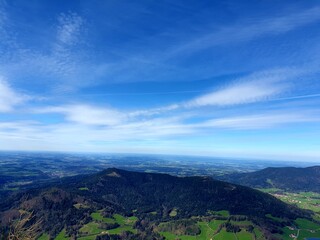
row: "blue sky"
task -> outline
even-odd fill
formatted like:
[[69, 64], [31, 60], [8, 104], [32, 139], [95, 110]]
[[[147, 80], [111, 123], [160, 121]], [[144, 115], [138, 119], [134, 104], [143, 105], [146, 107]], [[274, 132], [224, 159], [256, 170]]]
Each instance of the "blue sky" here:
[[320, 161], [320, 6], [319, 1], [238, 1], [144, 0], [136, 1], [118, 0], [96, 1], [44, 1], [0, 0], [0, 150], [31, 150], [93, 152], [156, 153], [217, 156], [262, 159], [307, 160]]

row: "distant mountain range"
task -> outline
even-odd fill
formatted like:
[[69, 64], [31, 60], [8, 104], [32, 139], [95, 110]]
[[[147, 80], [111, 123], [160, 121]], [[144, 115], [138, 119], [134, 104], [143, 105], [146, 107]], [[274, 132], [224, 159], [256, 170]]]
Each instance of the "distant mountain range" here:
[[[41, 219], [41, 229], [55, 237], [61, 230], [66, 228], [69, 234], [76, 236], [78, 229], [85, 223], [90, 222], [90, 213], [102, 209], [109, 214], [118, 213], [128, 217], [134, 215], [141, 219], [151, 212], [153, 221], [165, 221], [172, 218], [177, 219], [189, 218], [193, 216], [205, 216], [214, 211], [226, 210], [235, 215], [246, 215], [257, 223], [265, 224], [267, 214], [284, 219], [294, 219], [298, 217], [309, 217], [309, 213], [292, 206], [288, 205], [272, 196], [251, 188], [216, 180], [209, 177], [177, 177], [165, 174], [145, 173], [133, 172], [111, 168], [96, 174], [71, 177], [62, 179], [58, 181], [17, 194], [0, 203], [1, 226], [8, 226], [10, 220], [18, 217], [21, 212], [33, 213], [33, 219]], [[266, 169], [267, 173], [272, 170]], [[174, 211], [174, 215], [170, 214]]]
[[290, 167], [272, 167], [266, 168], [262, 170], [248, 173], [240, 173], [230, 174], [219, 177], [220, 180], [222, 180], [239, 184], [246, 186], [257, 188], [276, 188], [291, 191], [307, 191], [320, 192], [320, 166], [315, 166], [311, 167], [302, 168]]

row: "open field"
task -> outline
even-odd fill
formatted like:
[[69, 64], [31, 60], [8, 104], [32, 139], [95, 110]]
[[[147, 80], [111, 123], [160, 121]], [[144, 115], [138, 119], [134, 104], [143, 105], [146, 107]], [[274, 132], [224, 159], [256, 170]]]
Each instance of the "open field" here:
[[56, 237], [55, 240], [67, 240], [70, 239], [66, 236], [66, 232], [64, 228]]
[[[198, 221], [197, 224], [201, 230], [200, 234], [194, 236], [184, 235], [177, 235], [170, 232], [160, 232], [166, 239], [173, 240], [179, 239], [182, 240], [202, 240], [213, 239], [222, 240], [226, 239], [235, 240], [248, 240], [259, 239], [263, 240], [264, 237], [259, 227], [254, 224], [249, 220], [241, 221], [230, 220], [230, 217], [225, 220], [214, 219], [208, 222], [204, 221]], [[276, 236], [284, 240], [303, 240], [309, 238], [316, 237], [320, 237], [320, 225], [312, 221], [305, 219], [298, 218], [298, 219], [294, 221], [294, 224], [282, 227], [281, 230], [283, 231], [282, 235], [278, 234]], [[236, 232], [228, 231], [225, 226], [226, 223], [229, 223], [240, 228], [240, 231]], [[279, 222], [284, 222], [284, 219], [278, 218], [268, 215], [268, 217]], [[253, 227], [253, 230], [248, 230], [249, 225]]]
[[[201, 220], [197, 221], [197, 224], [201, 231], [200, 234], [192, 236], [188, 235], [177, 235], [172, 233], [168, 231], [160, 232], [162, 236], [163, 236], [167, 239], [172, 240], [180, 239], [181, 240], [200, 240], [215, 239], [246, 240], [257, 239], [262, 239], [262, 234], [258, 226], [256, 226], [250, 221], [237, 221], [228, 219], [229, 213], [226, 211], [221, 211], [222, 215], [226, 215], [225, 220], [217, 219], [213, 219], [209, 221]], [[228, 232], [225, 227], [227, 223], [240, 227], [238, 232]], [[247, 231], [249, 226], [252, 226], [253, 230], [252, 232]]]
[[[275, 235], [284, 240], [304, 240], [308, 238], [318, 237], [319, 239], [320, 235], [320, 224], [318, 224], [312, 221], [305, 219], [297, 218], [292, 225], [284, 226], [282, 229], [283, 233], [281, 235], [279, 234]], [[282, 219], [277, 218], [280, 223]]]
[[[101, 215], [101, 211], [98, 211], [91, 214], [93, 221], [86, 224], [80, 229], [79, 239], [95, 239], [96, 236], [100, 234], [119, 234], [123, 232], [128, 231], [136, 234], [136, 230], [132, 227], [137, 220], [137, 218], [133, 216], [131, 217], [125, 217], [119, 214], [115, 214], [111, 217], [104, 217]], [[101, 224], [101, 223], [114, 224], [118, 224], [118, 227], [113, 228], [111, 229], [105, 230]]]
[[[91, 214], [93, 221], [90, 222], [82, 226], [79, 231], [78, 239], [83, 240], [94, 240], [98, 235], [109, 234], [120, 234], [123, 232], [128, 231], [134, 233], [138, 232], [133, 227], [134, 223], [138, 220], [137, 217], [133, 216], [129, 217], [125, 217], [119, 214], [115, 214], [111, 217], [107, 218], [101, 215], [101, 211], [98, 211]], [[69, 240], [69, 236], [66, 236], [66, 232], [64, 228], [56, 237], [55, 240]], [[119, 224], [118, 226], [112, 229], [106, 230], [101, 226], [101, 223], [114, 224]], [[51, 237], [48, 234], [44, 233], [36, 240], [47, 240]]]
[[311, 192], [295, 192], [297, 193], [288, 192], [278, 189], [258, 189], [260, 190], [268, 193], [287, 203], [298, 206], [299, 208], [306, 209], [313, 211], [315, 213], [314, 218], [316, 220], [320, 221], [320, 195], [319, 193]]
[[[259, 227], [243, 216], [230, 215], [228, 211], [219, 211], [217, 212], [212, 212], [212, 217], [193, 217], [189, 219], [182, 220], [172, 220], [168, 222], [160, 223], [158, 231], [165, 239], [172, 240], [180, 239], [181, 240], [203, 240], [214, 239], [221, 240], [225, 239], [244, 240], [265, 239]], [[138, 218], [134, 216], [126, 217], [119, 214], [114, 214], [108, 217], [104, 217], [101, 210], [91, 213], [92, 221], [82, 226], [79, 231], [78, 239], [83, 240], [94, 240], [98, 235], [111, 234], [120, 234], [125, 231], [136, 233], [138, 232], [133, 227]], [[304, 240], [305, 238], [318, 237], [320, 236], [320, 225], [315, 222], [305, 219], [298, 218], [290, 225], [284, 226], [285, 220], [267, 214], [266, 216], [282, 224], [281, 230], [284, 233], [275, 235], [281, 239], [286, 240]], [[183, 232], [183, 229], [178, 229], [182, 226], [180, 221], [183, 223], [188, 223], [188, 221], [199, 229], [198, 233], [194, 234], [189, 231], [189, 233], [181, 234], [177, 234], [177, 232]], [[65, 229], [64, 228], [54, 240], [64, 240], [69, 239], [66, 235]], [[103, 224], [117, 224], [114, 228], [108, 229], [104, 229]], [[37, 240], [45, 240], [49, 239], [49, 235], [44, 234]], [[164, 227], [166, 229], [172, 229], [163, 231]]]
[[41, 235], [38, 239], [39, 240], [49, 240], [50, 238], [51, 237], [47, 234], [45, 233]]

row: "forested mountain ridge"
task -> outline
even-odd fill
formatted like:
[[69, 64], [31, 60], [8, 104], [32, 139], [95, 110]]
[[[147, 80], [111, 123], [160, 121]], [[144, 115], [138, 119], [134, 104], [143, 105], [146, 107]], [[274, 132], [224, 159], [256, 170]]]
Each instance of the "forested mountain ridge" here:
[[277, 188], [290, 191], [307, 191], [320, 192], [320, 166], [314, 166], [312, 167], [301, 168], [293, 167], [271, 167], [263, 169], [258, 171], [247, 173], [241, 173], [231, 174], [219, 177], [222, 180], [239, 184], [246, 186], [257, 188]]
[[[76, 235], [81, 227], [92, 220], [90, 214], [100, 209], [105, 215], [120, 214], [127, 216], [135, 216], [143, 220], [149, 212], [156, 213], [147, 218], [152, 221], [165, 221], [171, 219], [183, 219], [195, 216], [206, 216], [215, 211], [226, 210], [235, 215], [244, 215], [258, 223], [272, 225], [272, 221], [265, 218], [267, 214], [285, 219], [294, 219], [298, 217], [309, 217], [310, 213], [284, 203], [270, 195], [247, 187], [220, 181], [207, 177], [177, 177], [165, 174], [131, 172], [112, 168], [95, 174], [65, 178], [59, 181], [12, 196], [1, 204], [1, 225], [7, 227], [10, 223], [10, 219], [18, 218], [21, 212], [33, 213], [34, 221], [41, 219], [41, 230], [46, 232], [53, 236], [57, 235], [62, 229], [66, 229], [69, 235]], [[176, 215], [171, 214], [174, 209]]]

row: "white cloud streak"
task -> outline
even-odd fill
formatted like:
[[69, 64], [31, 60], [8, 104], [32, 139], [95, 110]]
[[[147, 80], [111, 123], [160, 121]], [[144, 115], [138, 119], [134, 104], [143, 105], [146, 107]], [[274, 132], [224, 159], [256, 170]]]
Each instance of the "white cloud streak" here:
[[14, 107], [22, 103], [28, 99], [28, 98], [26, 95], [18, 93], [12, 89], [10, 85], [2, 78], [0, 76], [0, 112], [7, 112], [12, 111]]
[[315, 7], [313, 8], [307, 9], [300, 12], [292, 13], [288, 15], [264, 19], [262, 20], [252, 19], [252, 23], [242, 23], [241, 25], [237, 25], [223, 28], [219, 31], [212, 33], [208, 33], [204, 35], [183, 44], [178, 47], [170, 52], [166, 54], [171, 57], [184, 52], [192, 52], [224, 44], [236, 43], [237, 42], [249, 41], [253, 39], [267, 35], [279, 34], [288, 32], [303, 26], [320, 20], [320, 7]]
[[126, 119], [126, 115], [116, 110], [108, 108], [101, 108], [93, 106], [77, 104], [75, 105], [67, 105], [55, 107], [49, 107], [37, 110], [34, 111], [37, 113], [57, 113], [66, 115], [66, 120], [80, 124], [89, 125], [116, 125], [122, 123]]
[[[164, 47], [160, 48], [158, 45], [154, 46], [149, 43], [155, 49], [161, 49], [161, 52], [157, 50], [139, 53], [135, 52], [130, 56], [126, 54], [122, 53], [125, 57], [122, 61], [117, 61], [110, 64], [101, 64], [93, 71], [98, 75], [106, 76], [116, 82], [124, 82], [145, 81], [163, 81], [165, 78], [177, 80], [196, 80], [229, 73], [237, 71], [247, 71], [242, 68], [243, 64], [239, 63], [239, 69], [228, 70], [227, 72], [215, 68], [213, 64], [204, 63], [200, 66], [186, 68], [179, 66], [179, 60], [201, 51], [225, 45], [235, 44], [252, 41], [258, 38], [273, 35], [285, 34], [285, 33], [316, 22], [320, 20], [320, 6], [291, 13], [285, 13], [281, 16], [277, 16], [261, 19], [254, 19], [229, 26], [223, 26], [218, 29], [215, 28], [210, 31], [210, 27], [204, 29], [200, 28], [199, 31], [191, 33], [189, 37], [188, 36], [181, 40], [177, 39]], [[207, 62], [214, 62], [218, 59], [213, 59]], [[168, 64], [171, 60], [174, 63]], [[176, 34], [177, 30], [171, 34]]]
[[115, 125], [134, 120], [141, 119], [141, 117], [147, 118], [147, 119], [157, 115], [161, 115], [172, 112], [211, 106], [212, 107], [239, 105], [254, 103], [264, 101], [273, 100], [275, 96], [279, 95], [290, 88], [290, 84], [287, 83], [287, 80], [298, 76], [303, 72], [295, 69], [275, 69], [277, 70], [272, 70], [254, 73], [246, 77], [241, 78], [222, 88], [181, 103], [176, 103], [166, 106], [142, 110], [138, 110], [126, 113], [110, 108], [99, 107], [83, 104], [76, 104], [57, 106], [34, 110], [37, 113], [59, 113], [66, 116], [66, 120], [76, 123], [94, 125]]
[[[48, 125], [35, 122], [0, 122], [0, 140], [7, 144], [20, 142], [25, 144], [25, 146], [41, 146], [47, 146], [43, 149], [49, 149], [53, 146], [57, 148], [54, 150], [61, 150], [77, 148], [83, 151], [89, 151], [102, 144], [102, 146], [108, 147], [108, 143], [116, 144], [117, 142], [131, 146], [129, 141], [135, 141], [141, 143], [151, 141], [160, 141], [174, 139], [178, 137], [215, 135], [216, 131], [222, 129], [229, 129], [230, 131], [255, 130], [261, 130], [291, 124], [311, 122], [320, 122], [319, 117], [315, 117], [316, 114], [311, 112], [295, 113], [290, 112], [284, 113], [275, 113], [271, 112], [257, 115], [251, 115], [212, 119], [198, 123], [189, 124], [183, 122], [184, 120], [180, 118], [159, 118], [143, 121], [136, 121], [114, 125], [101, 127], [85, 123], [70, 123], [52, 124]], [[81, 147], [86, 145], [86, 149]]]
[[280, 69], [278, 70], [264, 71], [252, 74], [246, 77], [239, 79], [232, 84], [226, 87], [198, 97], [184, 104], [185, 107], [217, 106], [222, 106], [243, 104], [252, 103], [260, 101], [266, 100], [271, 97], [284, 92], [289, 86], [285, 81], [290, 78], [294, 76], [295, 78], [298, 74], [297, 71], [293, 69]]
[[266, 129], [279, 126], [284, 125], [295, 123], [320, 122], [320, 118], [309, 113], [284, 113], [283, 114], [277, 113], [267, 113], [254, 115], [240, 116], [225, 118], [211, 119], [213, 120], [206, 121], [198, 125], [198, 127], [205, 128], [217, 128], [230, 129], [247, 130], [251, 130]]

